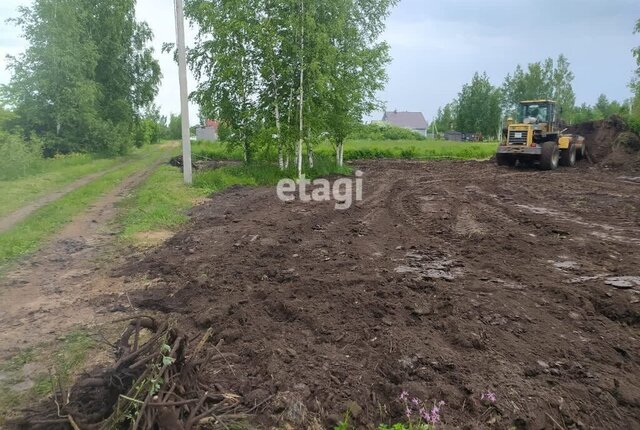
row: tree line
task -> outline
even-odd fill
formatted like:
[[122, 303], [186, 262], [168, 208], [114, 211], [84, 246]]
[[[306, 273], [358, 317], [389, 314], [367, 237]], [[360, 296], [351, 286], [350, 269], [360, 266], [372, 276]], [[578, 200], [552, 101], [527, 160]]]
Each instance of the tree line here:
[[385, 20], [396, 0], [187, 0], [185, 9], [186, 17], [200, 29], [195, 44], [188, 52], [189, 63], [199, 83], [191, 97], [199, 104], [202, 116], [217, 119], [221, 122], [220, 137], [234, 146], [242, 148], [245, 160], [249, 162], [261, 152], [274, 152], [282, 169], [287, 168], [291, 162], [301, 174], [303, 165], [314, 166], [314, 145], [328, 139], [336, 148], [336, 163], [342, 165], [344, 140], [361, 123], [363, 116], [381, 106], [375, 95], [387, 81], [386, 66], [390, 60], [388, 44], [379, 40], [385, 26]]
[[153, 35], [148, 25], [135, 18], [135, 0], [35, 0], [31, 7], [20, 7], [16, 18], [10, 20], [20, 28], [29, 46], [23, 54], [8, 58], [8, 67], [12, 74], [11, 82], [1, 88], [2, 105], [14, 115], [3, 126], [15, 134], [21, 135], [27, 145], [40, 145], [45, 156], [75, 152], [122, 154], [133, 146], [140, 146], [158, 139], [162, 131], [159, 124], [161, 119], [157, 109], [153, 104], [161, 78], [160, 67], [149, 44]]
[[[555, 61], [551, 58], [538, 62], [528, 64], [525, 69], [519, 64], [513, 73], [507, 74], [501, 86], [494, 86], [486, 73], [475, 73], [470, 83], [465, 84], [455, 99], [438, 110], [432, 126], [441, 133], [450, 130], [481, 133], [485, 136], [494, 137], [498, 136], [506, 118], [514, 115], [515, 109], [519, 102], [524, 100], [547, 99], [555, 100], [560, 110], [562, 119], [568, 124], [578, 123], [607, 118], [613, 115], [623, 116], [632, 124], [640, 123], [640, 46], [632, 51], [638, 62], [636, 76], [630, 85], [634, 96], [623, 103], [609, 99], [603, 93], [593, 106], [585, 104], [576, 107], [576, 99], [572, 84], [574, 79], [568, 59], [562, 54]], [[634, 32], [640, 32], [640, 19]]]

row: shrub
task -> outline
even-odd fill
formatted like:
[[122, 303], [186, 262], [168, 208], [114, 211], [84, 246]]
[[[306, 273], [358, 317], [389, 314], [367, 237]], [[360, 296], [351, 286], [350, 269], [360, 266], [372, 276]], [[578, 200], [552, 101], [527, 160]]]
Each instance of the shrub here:
[[381, 124], [364, 124], [359, 126], [349, 137], [349, 139], [362, 140], [426, 140], [426, 138], [418, 133], [414, 132], [411, 130], [383, 123]]
[[25, 176], [35, 169], [39, 167], [42, 161], [42, 145], [37, 139], [33, 138], [30, 142], [26, 142], [16, 135], [0, 131], [0, 180], [5, 180], [14, 179]]

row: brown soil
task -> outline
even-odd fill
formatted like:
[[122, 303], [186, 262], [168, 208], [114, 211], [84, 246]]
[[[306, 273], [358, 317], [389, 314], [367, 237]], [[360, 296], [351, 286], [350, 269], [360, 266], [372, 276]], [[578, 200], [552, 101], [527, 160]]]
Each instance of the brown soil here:
[[[544, 172], [527, 169], [503, 169], [484, 162], [433, 162], [379, 161], [360, 164], [365, 173], [365, 200], [348, 211], [335, 211], [332, 203], [280, 203], [273, 188], [233, 188], [194, 209], [192, 222], [183, 231], [141, 261], [132, 261], [121, 273], [131, 278], [150, 276], [156, 286], [130, 296], [135, 305], [175, 317], [180, 327], [193, 336], [212, 327], [215, 334], [206, 348], [213, 354], [230, 353], [225, 365], [204, 365], [204, 378], [210, 385], [239, 393], [250, 407], [274, 396], [255, 421], [266, 427], [286, 421], [299, 430], [316, 418], [327, 427], [351, 410], [358, 428], [371, 428], [374, 423], [402, 419], [398, 394], [404, 389], [426, 401], [445, 401], [442, 428], [595, 429], [640, 429], [640, 298], [640, 269], [640, 183], [633, 177], [591, 167]], [[481, 394], [489, 389], [498, 395], [494, 407], [481, 402]], [[595, 158], [602, 157], [597, 146], [591, 150]]]
[[631, 132], [627, 126], [621, 118], [613, 115], [610, 119], [604, 120], [588, 122], [569, 127], [569, 132], [581, 135], [586, 139], [590, 160], [604, 167], [610, 167], [620, 169], [640, 170], [640, 139], [636, 133]]

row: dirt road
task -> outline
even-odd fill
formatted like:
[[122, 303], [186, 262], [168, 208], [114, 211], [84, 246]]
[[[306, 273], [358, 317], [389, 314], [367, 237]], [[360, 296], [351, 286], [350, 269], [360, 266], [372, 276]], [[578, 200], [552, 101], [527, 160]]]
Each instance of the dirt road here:
[[[185, 230], [141, 261], [131, 261], [120, 274], [132, 279], [143, 276], [156, 279], [154, 287], [130, 297], [138, 307], [172, 314], [192, 335], [213, 327], [215, 335], [210, 348], [232, 354], [226, 365], [217, 360], [205, 368], [210, 382], [221, 389], [236, 391], [249, 406], [272, 398], [257, 421], [269, 425], [286, 419], [296, 428], [304, 428], [313, 417], [328, 425], [340, 419], [349, 408], [359, 429], [402, 417], [404, 408], [397, 399], [402, 390], [429, 402], [445, 401], [442, 415], [445, 427], [542, 429], [561, 428], [640, 429], [640, 184], [636, 177], [591, 168], [563, 169], [553, 172], [500, 169], [487, 162], [429, 162], [380, 161], [361, 164], [365, 174], [365, 200], [346, 212], [335, 211], [332, 203], [280, 203], [273, 188], [233, 188], [194, 210], [194, 218]], [[485, 391], [496, 392], [495, 406], [480, 401]]]
[[[110, 271], [122, 256], [122, 249], [113, 240], [118, 228], [112, 224], [118, 212], [118, 203], [140, 184], [163, 162], [169, 157], [161, 157], [149, 167], [126, 178], [112, 191], [101, 198], [73, 220], [47, 245], [0, 280], [0, 327], [0, 361], [21, 349], [44, 342], [65, 334], [77, 324], [89, 326], [111, 317], [110, 312], [130, 307], [122, 280], [110, 278]], [[121, 294], [119, 304], [113, 308], [102, 308], [91, 305], [95, 297], [115, 293]]]
[[45, 195], [9, 214], [0, 218], [0, 233], [7, 231], [39, 209], [61, 198], [75, 190], [90, 183], [99, 178], [107, 174], [122, 168], [125, 164], [121, 164], [110, 169], [85, 176], [55, 191]]

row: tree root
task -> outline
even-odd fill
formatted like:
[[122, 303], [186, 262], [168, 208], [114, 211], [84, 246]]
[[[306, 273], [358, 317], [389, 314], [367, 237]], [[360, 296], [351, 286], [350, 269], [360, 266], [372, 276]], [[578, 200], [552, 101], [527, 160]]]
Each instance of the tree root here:
[[[149, 316], [132, 319], [115, 346], [115, 363], [110, 367], [94, 371], [79, 380], [68, 393], [58, 384], [55, 391], [56, 414], [48, 417], [28, 420], [29, 428], [48, 428], [52, 425], [79, 430], [133, 429], [148, 430], [189, 430], [201, 428], [228, 428], [226, 423], [236, 421], [250, 412], [241, 406], [240, 397], [233, 394], [220, 391], [217, 385], [207, 387], [202, 381], [200, 369], [202, 364], [216, 362], [210, 354], [203, 354], [204, 346], [210, 339], [212, 332], [206, 332], [194, 349], [188, 354], [188, 337], [178, 329], [166, 323], [161, 324]], [[145, 331], [150, 332], [146, 341], [142, 341]]]

